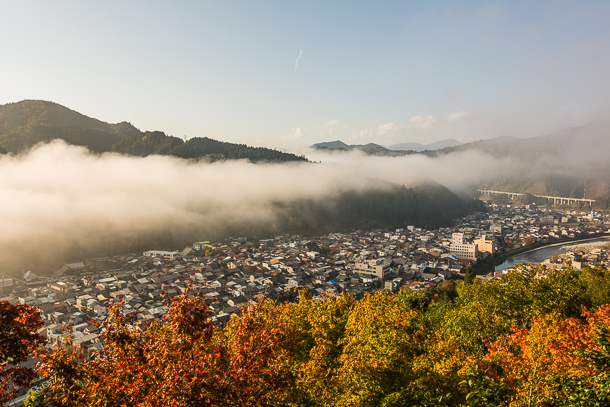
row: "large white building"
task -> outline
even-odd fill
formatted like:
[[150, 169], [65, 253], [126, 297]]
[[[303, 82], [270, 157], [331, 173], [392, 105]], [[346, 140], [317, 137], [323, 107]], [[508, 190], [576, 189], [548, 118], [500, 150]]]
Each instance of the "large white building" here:
[[452, 243], [450, 246], [450, 253], [454, 255], [459, 259], [465, 259], [476, 260], [478, 253], [478, 249], [476, 244], [468, 244], [464, 243], [464, 233], [453, 233], [452, 238]]
[[476, 260], [478, 253], [477, 244], [458, 244], [454, 243], [450, 245], [450, 253], [454, 255], [459, 259], [465, 259]]

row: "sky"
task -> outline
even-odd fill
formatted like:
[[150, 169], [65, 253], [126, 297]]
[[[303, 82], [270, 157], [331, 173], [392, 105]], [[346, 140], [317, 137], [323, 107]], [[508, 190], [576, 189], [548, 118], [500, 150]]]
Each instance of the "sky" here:
[[379, 143], [386, 146], [403, 142], [429, 143], [450, 137], [465, 142], [501, 136], [533, 137], [609, 117], [610, 105], [610, 1], [385, 1], [381, 2], [337, 1], [288, 2], [284, 1], [131, 1], [127, 2], [37, 1], [5, 1], [0, 2], [0, 105], [31, 98], [53, 101], [84, 114], [111, 123], [128, 121], [141, 130], [160, 130], [177, 137], [209, 137], [225, 141], [289, 150], [325, 141], [341, 140], [351, 144]]

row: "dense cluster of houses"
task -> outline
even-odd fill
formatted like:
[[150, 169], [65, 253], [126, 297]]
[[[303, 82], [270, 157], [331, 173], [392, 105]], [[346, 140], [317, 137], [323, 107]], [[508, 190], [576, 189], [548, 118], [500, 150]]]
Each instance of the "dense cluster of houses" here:
[[[488, 212], [472, 214], [456, 221], [454, 227], [431, 230], [409, 227], [392, 231], [381, 230], [334, 233], [312, 238], [286, 234], [263, 240], [231, 238], [222, 243], [198, 242], [181, 250], [157, 250], [89, 260], [65, 265], [52, 276], [40, 276], [28, 271], [22, 278], [0, 277], [0, 299], [38, 306], [46, 324], [39, 332], [47, 337], [50, 344], [61, 344], [69, 337], [71, 344], [83, 351], [100, 349], [100, 323], [107, 318], [106, 303], [113, 300], [122, 300], [127, 314], [133, 314], [133, 323], [146, 324], [160, 320], [167, 309], [167, 301], [190, 288], [202, 295], [208, 303], [215, 323], [222, 325], [248, 303], [265, 298], [281, 302], [297, 301], [299, 290], [308, 289], [316, 299], [346, 293], [358, 298], [375, 291], [407, 289], [418, 290], [433, 287], [447, 280], [464, 278], [465, 267], [483, 257], [490, 256], [496, 251], [508, 250], [543, 239], [582, 236], [607, 230], [609, 219], [592, 213], [560, 213], [529, 207], [520, 208], [491, 206]], [[575, 253], [574, 261], [607, 266], [607, 252]], [[455, 250], [456, 245], [475, 245], [476, 256], [462, 255]]]

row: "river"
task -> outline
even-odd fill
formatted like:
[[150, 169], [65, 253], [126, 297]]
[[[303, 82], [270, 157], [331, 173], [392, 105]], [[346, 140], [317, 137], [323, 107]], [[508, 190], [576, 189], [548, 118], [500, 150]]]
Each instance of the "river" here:
[[500, 272], [512, 267], [521, 263], [540, 263], [546, 259], [555, 255], [564, 253], [567, 247], [580, 246], [584, 246], [591, 243], [602, 242], [606, 242], [610, 243], [610, 237], [604, 237], [600, 238], [596, 238], [579, 241], [567, 242], [563, 244], [545, 247], [522, 253], [512, 257], [507, 258], [507, 260], [500, 265], [496, 267], [496, 271]]

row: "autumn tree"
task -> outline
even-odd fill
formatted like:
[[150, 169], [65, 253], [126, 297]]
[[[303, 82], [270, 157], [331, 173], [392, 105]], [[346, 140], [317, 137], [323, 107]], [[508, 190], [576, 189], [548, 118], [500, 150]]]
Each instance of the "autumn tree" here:
[[36, 331], [44, 324], [37, 308], [22, 304], [13, 305], [7, 301], [0, 301], [0, 388], [1, 392], [0, 401], [0, 406], [7, 404], [12, 400], [19, 387], [27, 386], [38, 377], [32, 368], [18, 366], [22, 363], [26, 362], [33, 351], [43, 345], [47, 340]]
[[91, 361], [75, 357], [60, 349], [46, 356], [42, 369], [49, 382], [49, 389], [56, 400], [71, 406], [90, 406], [94, 405], [115, 406], [270, 406], [277, 402], [280, 394], [272, 390], [285, 388], [285, 382], [292, 378], [287, 369], [291, 339], [273, 303], [265, 302], [248, 307], [239, 318], [232, 319], [225, 330], [218, 330], [213, 326], [209, 307], [202, 298], [188, 293], [177, 297], [162, 320], [147, 327], [131, 323], [118, 303], [110, 307], [109, 320], [105, 327], [104, 347]]
[[563, 318], [555, 312], [536, 319], [530, 328], [517, 329], [514, 333], [500, 337], [491, 344], [488, 359], [499, 365], [510, 390], [511, 405], [520, 406], [542, 405], [571, 406], [605, 406], [610, 404], [610, 305], [604, 305], [592, 312], [584, 311], [583, 316], [585, 320], [578, 318]]

